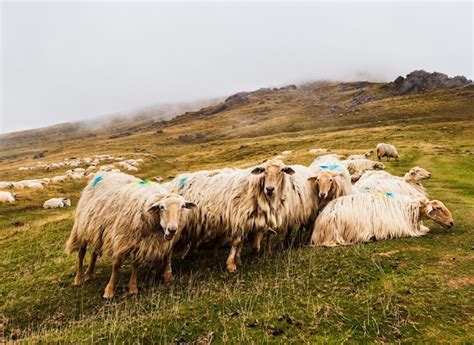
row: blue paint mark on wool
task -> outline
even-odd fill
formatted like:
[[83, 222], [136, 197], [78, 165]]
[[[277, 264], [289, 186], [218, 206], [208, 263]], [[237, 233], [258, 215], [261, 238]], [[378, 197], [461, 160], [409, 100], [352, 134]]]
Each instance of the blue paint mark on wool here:
[[341, 166], [338, 164], [333, 164], [329, 165], [319, 165], [319, 169], [325, 171], [323, 170], [330, 171], [339, 171], [341, 170]]
[[137, 185], [145, 186], [151, 184], [151, 181], [147, 179], [143, 180], [139, 180], [137, 183], [139, 184]]
[[92, 183], [92, 186], [95, 187], [104, 179], [103, 176], [98, 176], [96, 177], [95, 177]]
[[181, 179], [180, 177], [179, 184], [179, 188], [181, 189], [186, 185], [187, 181], [187, 177], [182, 177]]

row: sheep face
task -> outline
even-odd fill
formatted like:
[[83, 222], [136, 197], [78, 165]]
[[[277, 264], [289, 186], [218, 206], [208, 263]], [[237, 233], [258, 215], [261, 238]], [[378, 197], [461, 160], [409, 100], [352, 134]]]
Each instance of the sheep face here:
[[69, 207], [71, 206], [71, 202], [70, 199], [64, 199], [62, 200], [63, 206], [64, 207]]
[[424, 169], [417, 166], [413, 168], [408, 172], [414, 181], [419, 182], [420, 180], [427, 179], [431, 178], [432, 174], [428, 171]]
[[284, 178], [284, 174], [292, 175], [296, 172], [290, 167], [285, 165], [282, 160], [276, 159], [268, 161], [252, 170], [250, 174], [258, 175], [262, 175], [261, 184], [263, 190], [267, 198], [272, 198], [277, 190], [282, 184]]
[[307, 179], [310, 181], [315, 181], [316, 185], [316, 190], [317, 188], [319, 198], [323, 200], [327, 198], [329, 195], [334, 183], [334, 177], [339, 175], [342, 173], [338, 172], [328, 171], [330, 170], [326, 171], [320, 171], [315, 177], [311, 177]]
[[168, 241], [172, 240], [177, 231], [181, 230], [184, 225], [185, 216], [188, 210], [196, 207], [196, 204], [186, 200], [180, 196], [176, 195], [170, 195], [153, 204], [149, 209], [149, 212], [155, 214], [159, 213], [160, 225], [164, 232], [164, 239]]
[[374, 170], [383, 170], [385, 169], [385, 165], [383, 163], [379, 162], [375, 162], [374, 165]]
[[441, 225], [445, 227], [451, 228], [454, 224], [452, 216], [450, 212], [447, 208], [441, 201], [437, 200], [433, 200], [429, 201], [427, 200], [422, 203], [422, 208], [424, 215], [424, 217], [432, 220]]

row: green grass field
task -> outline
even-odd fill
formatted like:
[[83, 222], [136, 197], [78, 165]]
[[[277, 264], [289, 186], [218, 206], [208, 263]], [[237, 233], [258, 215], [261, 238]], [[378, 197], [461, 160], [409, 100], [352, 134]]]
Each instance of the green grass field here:
[[[30, 133], [2, 138], [0, 180], [54, 176], [63, 172], [18, 171], [18, 167], [35, 164], [31, 153], [41, 149], [49, 151], [44, 161], [56, 161], [68, 157], [107, 153], [145, 158], [145, 165], [136, 176], [151, 178], [158, 175], [168, 178], [180, 172], [227, 166], [248, 166], [286, 150], [295, 150], [286, 162], [308, 164], [313, 160], [307, 149], [324, 147], [343, 154], [364, 152], [382, 141], [397, 145], [401, 160], [386, 163], [388, 172], [401, 175], [416, 164], [433, 172], [433, 178], [425, 184], [430, 195], [443, 201], [452, 212], [456, 225], [449, 231], [433, 223], [426, 223], [432, 230], [423, 238], [406, 238], [340, 248], [299, 248], [283, 250], [280, 239], [275, 239], [273, 256], [258, 256], [244, 250], [244, 267], [235, 274], [225, 273], [226, 248], [216, 258], [203, 249], [192, 259], [175, 258], [173, 263], [176, 279], [172, 285], [164, 285], [152, 271], [142, 269], [138, 297], [127, 295], [130, 262], [121, 269], [116, 296], [110, 301], [102, 300], [102, 293], [110, 274], [111, 264], [107, 257], [99, 260], [95, 278], [81, 287], [72, 287], [76, 258], [65, 255], [64, 246], [74, 221], [74, 208], [86, 181], [49, 186], [43, 191], [18, 191], [20, 198], [14, 205], [0, 205], [0, 335], [4, 341], [94, 343], [207, 343], [212, 337], [212, 343], [319, 343], [361, 342], [474, 343], [474, 156], [467, 151], [474, 150], [474, 89], [470, 88], [397, 97], [384, 94], [375, 83], [365, 91], [377, 95], [378, 100], [333, 114], [328, 109], [335, 103], [345, 105], [358, 90], [342, 91], [337, 83], [311, 85], [296, 92], [257, 95], [247, 104], [211, 116], [189, 115], [139, 131], [130, 136], [114, 140], [108, 139], [113, 129], [99, 130], [96, 136], [78, 140], [85, 132], [57, 135], [34, 135]], [[57, 196], [71, 196], [73, 208], [43, 211], [43, 200]], [[175, 140], [179, 134], [203, 132], [206, 138], [185, 143]]]

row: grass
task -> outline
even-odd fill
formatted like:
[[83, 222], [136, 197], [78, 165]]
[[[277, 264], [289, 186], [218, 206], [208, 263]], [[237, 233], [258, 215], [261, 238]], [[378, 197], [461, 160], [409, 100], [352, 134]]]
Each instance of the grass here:
[[[227, 250], [221, 250], [216, 259], [203, 250], [193, 259], [175, 258], [173, 263], [177, 280], [166, 287], [150, 269], [144, 269], [140, 276], [140, 294], [134, 298], [125, 292], [130, 272], [129, 262], [121, 269], [116, 296], [112, 301], [104, 301], [101, 296], [111, 270], [109, 259], [100, 259], [94, 280], [78, 288], [72, 286], [75, 258], [66, 256], [63, 247], [72, 226], [74, 209], [42, 210], [42, 202], [50, 197], [62, 195], [70, 197], [75, 206], [85, 182], [51, 186], [44, 191], [19, 191], [21, 199], [15, 205], [0, 205], [0, 334], [5, 341], [19, 339], [26, 342], [119, 343], [189, 343], [212, 338], [212, 343], [320, 343], [361, 342], [472, 343], [474, 331], [474, 238], [472, 234], [474, 222], [474, 158], [465, 151], [474, 149], [474, 120], [472, 110], [472, 91], [447, 91], [401, 97], [389, 97], [380, 92], [376, 84], [368, 91], [378, 95], [379, 100], [360, 106], [358, 112], [318, 123], [312, 122], [325, 116], [327, 108], [335, 102], [342, 104], [351, 98], [352, 91], [339, 92], [337, 83], [318, 86], [309, 86], [297, 93], [272, 93], [246, 105], [205, 119], [178, 119], [164, 126], [163, 134], [156, 135], [155, 131], [142, 131], [125, 138], [109, 141], [107, 132], [98, 132], [95, 138], [78, 142], [73, 139], [59, 147], [55, 139], [36, 139], [39, 145], [33, 149], [26, 134], [11, 152], [16, 152], [0, 168], [0, 180], [15, 180], [28, 177], [55, 175], [62, 172], [18, 171], [18, 166], [34, 164], [30, 153], [45, 146], [49, 151], [45, 161], [53, 161], [67, 157], [104, 153], [118, 153], [133, 157], [152, 153], [138, 175], [142, 177], [173, 176], [182, 171], [229, 166], [247, 166], [284, 150], [295, 150], [288, 162], [308, 164], [313, 157], [306, 152], [313, 147], [326, 147], [341, 153], [363, 152], [381, 141], [388, 141], [400, 148], [401, 161], [387, 163], [387, 171], [400, 175], [416, 164], [432, 171], [434, 178], [425, 184], [432, 197], [441, 199], [452, 210], [456, 225], [450, 231], [429, 223], [432, 231], [422, 238], [405, 238], [343, 248], [323, 249], [300, 248], [284, 251], [279, 240], [275, 241], [276, 252], [271, 256], [256, 256], [245, 250], [244, 267], [236, 274], [226, 274], [224, 264]], [[207, 133], [203, 142], [179, 143], [175, 137], [180, 133], [200, 132]], [[246, 124], [264, 106], [269, 120], [232, 129], [231, 122]]]

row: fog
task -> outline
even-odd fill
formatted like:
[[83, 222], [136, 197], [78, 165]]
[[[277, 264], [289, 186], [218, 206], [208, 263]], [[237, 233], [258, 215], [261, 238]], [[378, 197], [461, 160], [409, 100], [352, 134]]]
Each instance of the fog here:
[[473, 50], [472, 45], [473, 6], [471, 1], [462, 3], [398, 2], [372, 3], [237, 3], [100, 3], [86, 2], [64, 3], [33, 3], [3, 2], [1, 10], [1, 102], [0, 133], [49, 125], [57, 123], [95, 118], [99, 115], [131, 110], [155, 104], [185, 102], [225, 96], [240, 91], [320, 79], [343, 80], [392, 80], [415, 69], [443, 72], [451, 76], [460, 74], [472, 79]]

